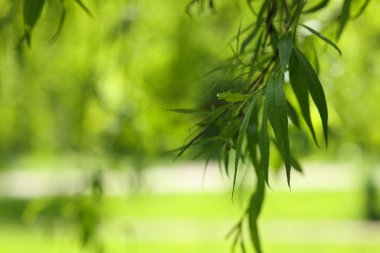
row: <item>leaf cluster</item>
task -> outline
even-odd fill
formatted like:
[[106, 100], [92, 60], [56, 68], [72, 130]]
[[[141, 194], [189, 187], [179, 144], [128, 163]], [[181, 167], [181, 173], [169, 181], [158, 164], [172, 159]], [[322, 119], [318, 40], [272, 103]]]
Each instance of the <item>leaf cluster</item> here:
[[[283, 161], [289, 187], [290, 187], [292, 169], [302, 172], [301, 166], [292, 154], [289, 136], [290, 122], [302, 132], [309, 132], [317, 146], [321, 146], [314, 124], [321, 124], [323, 131], [323, 138], [326, 148], [328, 143], [328, 110], [324, 90], [318, 76], [318, 70], [303, 46], [306, 37], [297, 31], [301, 26], [311, 33], [314, 37], [331, 46], [341, 54], [340, 49], [332, 40], [315, 29], [303, 24], [309, 16], [329, 7], [331, 1], [323, 0], [314, 5], [302, 0], [273, 0], [249, 1], [247, 6], [254, 16], [252, 24], [240, 28], [231, 43], [232, 56], [229, 60], [229, 69], [221, 69], [231, 76], [230, 82], [216, 96], [219, 102], [207, 112], [203, 120], [199, 122], [185, 145], [179, 149], [179, 156], [189, 148], [196, 145], [203, 147], [202, 153], [218, 154], [219, 161], [227, 176], [231, 177], [233, 182], [232, 195], [236, 187], [238, 175], [243, 170], [242, 163], [253, 165], [256, 177], [256, 188], [252, 195], [248, 206], [241, 219], [229, 235], [234, 236], [233, 248], [238, 245], [245, 253], [245, 247], [242, 233], [244, 224], [247, 223], [255, 252], [262, 252], [257, 222], [264, 199], [265, 190], [270, 183], [269, 176], [269, 169], [271, 150], [277, 149]], [[334, 21], [337, 25], [336, 40], [340, 37], [351, 15], [351, 0], [344, 0], [339, 13]], [[319, 114], [319, 123], [312, 117], [311, 110], [313, 106]], [[364, 1], [358, 14], [361, 14], [370, 1]], [[200, 1], [190, 1], [191, 5]], [[231, 167], [231, 157], [234, 161]]]
[[[58, 17], [58, 26], [55, 31], [50, 40], [53, 41], [58, 37], [61, 32], [65, 22], [66, 16], [67, 5], [65, 0], [15, 0], [10, 3], [11, 7], [5, 17], [0, 18], [0, 29], [1, 26], [9, 23], [20, 14], [22, 16], [23, 28], [23, 35], [20, 40], [20, 42], [26, 42], [27, 46], [30, 47], [32, 43], [32, 36], [33, 32], [42, 16], [53, 9], [52, 7], [58, 8], [60, 13]], [[90, 16], [94, 17], [88, 7], [84, 4], [82, 0], [70, 0], [70, 2], [73, 2], [85, 12]]]

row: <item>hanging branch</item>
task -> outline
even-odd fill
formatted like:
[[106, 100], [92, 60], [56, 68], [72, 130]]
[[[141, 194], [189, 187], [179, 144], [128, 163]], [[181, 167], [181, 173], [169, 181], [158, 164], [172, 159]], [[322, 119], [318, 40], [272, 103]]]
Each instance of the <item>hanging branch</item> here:
[[[224, 164], [226, 174], [230, 176], [229, 159], [231, 149], [235, 151], [235, 161], [233, 169], [233, 193], [235, 188], [237, 175], [240, 169], [239, 163], [248, 161], [254, 169], [256, 176], [256, 187], [242, 216], [227, 237], [233, 236], [232, 250], [239, 245], [242, 252], [246, 252], [243, 237], [243, 228], [247, 223], [250, 233], [250, 239], [256, 252], [263, 253], [257, 223], [264, 200], [266, 185], [269, 185], [269, 178], [270, 142], [278, 150], [284, 163], [289, 187], [290, 187], [292, 168], [302, 173], [302, 168], [291, 153], [288, 129], [288, 117], [303, 131], [307, 132], [300, 126], [300, 118], [304, 121], [316, 144], [319, 145], [310, 114], [310, 106], [315, 107], [318, 111], [323, 131], [324, 142], [326, 147], [328, 143], [328, 113], [324, 90], [316, 72], [303, 50], [303, 35], [297, 32], [298, 27], [302, 26], [314, 35], [316, 39], [320, 39], [340, 51], [336, 44], [330, 39], [318, 31], [303, 24], [310, 13], [315, 13], [328, 7], [329, 1], [323, 0], [313, 6], [304, 0], [263, 0], [259, 1], [248, 1], [247, 8], [252, 11], [254, 16], [250, 26], [240, 27], [234, 39], [237, 43], [237, 49], [233, 51], [233, 56], [230, 61], [231, 82], [225, 87], [225, 91], [215, 94], [221, 102], [198, 124], [204, 128], [181, 149], [179, 155], [196, 143], [213, 140], [222, 141], [219, 154], [220, 164]], [[337, 38], [341, 36], [346, 24], [351, 17], [351, 0], [343, 0], [341, 12], [333, 22], [338, 23]], [[290, 86], [298, 103], [301, 112], [299, 116], [296, 110], [289, 104], [285, 90], [285, 86]], [[202, 5], [204, 1], [193, 0], [188, 4], [189, 8], [196, 4]], [[247, 79], [235, 78], [245, 73], [248, 68], [249, 75]], [[362, 13], [369, 1], [366, 1], [357, 13]], [[290, 81], [285, 80], [285, 74], [289, 74]]]

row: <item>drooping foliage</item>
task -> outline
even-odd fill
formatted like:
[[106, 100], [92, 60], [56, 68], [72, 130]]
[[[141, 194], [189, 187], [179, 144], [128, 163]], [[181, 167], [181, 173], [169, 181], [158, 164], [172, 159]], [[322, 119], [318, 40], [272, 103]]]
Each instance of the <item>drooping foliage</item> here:
[[[323, 87], [319, 77], [318, 49], [312, 40], [320, 40], [342, 54], [335, 42], [340, 38], [348, 22], [362, 14], [370, 0], [354, 1], [350, 0], [336, 1], [323, 0], [317, 1], [293, 0], [250, 0], [238, 2], [250, 13], [248, 22], [241, 25], [231, 43], [232, 55], [226, 66], [215, 69], [229, 77], [229, 82], [218, 88], [208, 111], [200, 111], [205, 117], [197, 123], [187, 143], [178, 150], [180, 156], [188, 149], [195, 146], [202, 149], [204, 154], [219, 154], [220, 164], [233, 181], [232, 194], [243, 171], [243, 163], [252, 165], [256, 176], [256, 188], [241, 219], [229, 234], [234, 237], [234, 246], [239, 245], [245, 252], [245, 243], [243, 239], [244, 225], [249, 227], [251, 241], [256, 252], [262, 252], [257, 221], [264, 201], [265, 191], [270, 183], [269, 165], [273, 150], [277, 150], [283, 160], [288, 185], [291, 185], [292, 170], [303, 171], [292, 153], [291, 146], [292, 141], [289, 137], [289, 128], [294, 126], [311, 136], [317, 146], [328, 146], [328, 109]], [[61, 12], [57, 17], [57, 27], [52, 36], [53, 41], [59, 35], [66, 18], [65, 0], [30, 0], [16, 0], [0, 23], [2, 26], [22, 8], [23, 32], [20, 42], [32, 46], [34, 30], [48, 3], [57, 5]], [[224, 3], [211, 0], [191, 0], [186, 7], [186, 11], [191, 15], [196, 11], [201, 12], [209, 7], [218, 16], [218, 5]], [[75, 4], [90, 16], [94, 16], [81, 0], [72, 0]], [[178, 112], [195, 113], [200, 114], [198, 110], [179, 110]], [[326, 16], [323, 22], [318, 19], [321, 12]], [[312, 26], [316, 21], [323, 25], [317, 27]], [[313, 111], [317, 114], [318, 118], [313, 117]]]
[[[319, 78], [318, 49], [309, 38], [322, 41], [342, 54], [335, 42], [340, 38], [348, 21], [360, 15], [368, 5], [369, 1], [355, 1], [348, 0], [340, 1], [268, 0], [256, 1], [248, 0], [243, 8], [251, 10], [250, 21], [246, 26], [240, 26], [236, 35], [231, 43], [232, 56], [229, 60], [228, 70], [221, 70], [229, 73], [230, 81], [216, 96], [219, 100], [209, 111], [207, 116], [198, 123], [189, 142], [180, 148], [180, 155], [189, 148], [195, 146], [204, 147], [204, 153], [211, 152], [219, 154], [219, 159], [227, 175], [232, 177], [234, 193], [238, 175], [244, 172], [243, 162], [253, 166], [256, 176], [256, 188], [251, 197], [244, 215], [229, 235], [234, 236], [233, 243], [234, 247], [239, 245], [245, 253], [245, 245], [243, 234], [245, 223], [248, 226], [255, 252], [262, 252], [257, 221], [264, 201], [265, 190], [270, 184], [269, 164], [271, 151], [278, 150], [284, 164], [288, 186], [291, 185], [292, 170], [303, 171], [291, 151], [291, 140], [289, 136], [289, 127], [298, 127], [300, 131], [310, 135], [317, 146], [328, 146], [328, 109], [323, 87]], [[201, 10], [208, 4], [213, 10], [217, 9], [214, 1], [190, 1], [188, 9], [197, 8]], [[308, 25], [316, 22], [320, 25], [318, 29]], [[321, 13], [325, 15], [323, 23], [319, 19]], [[318, 119], [313, 118], [313, 111], [317, 111]], [[230, 157], [234, 157], [234, 163], [230, 164]], [[327, 35], [320, 30], [326, 30]], [[323, 129], [319, 133], [316, 129]]]

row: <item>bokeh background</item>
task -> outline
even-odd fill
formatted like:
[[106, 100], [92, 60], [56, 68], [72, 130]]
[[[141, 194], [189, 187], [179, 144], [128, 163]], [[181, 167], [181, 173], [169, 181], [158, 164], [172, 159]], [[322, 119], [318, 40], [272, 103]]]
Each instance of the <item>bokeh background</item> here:
[[[225, 236], [243, 212], [250, 185], [243, 180], [236, 196], [231, 201], [231, 182], [218, 168], [217, 161], [211, 160], [205, 173], [205, 158], [188, 154], [176, 161], [172, 150], [182, 145], [199, 116], [174, 113], [171, 108], [208, 108], [213, 98], [212, 88], [226, 81], [221, 71], [206, 75], [211, 69], [225, 64], [224, 60], [231, 55], [229, 43], [241, 23], [249, 22], [247, 12], [241, 17], [244, 1], [220, 1], [215, 11], [193, 9], [190, 17], [185, 11], [187, 1], [163, 0], [140, 0], [84, 1], [94, 16], [89, 16], [72, 1], [66, 1], [65, 23], [59, 35], [55, 36], [62, 11], [57, 1], [48, 1], [41, 19], [34, 30], [30, 49], [20, 41], [23, 33], [22, 16], [12, 5], [18, 1], [0, 0], [0, 253], [32, 252], [136, 252], [229, 252], [232, 244]], [[320, 42], [320, 73], [329, 104], [331, 141], [327, 150], [317, 148], [295, 129], [291, 130], [293, 150], [303, 159], [304, 175], [294, 175], [292, 189], [287, 188], [282, 171], [273, 174], [273, 185], [267, 196], [261, 223], [265, 252], [316, 252], [321, 253], [380, 252], [380, 199], [377, 193], [380, 186], [380, 108], [380, 70], [378, 64], [380, 57], [380, 3], [373, 0], [364, 14], [350, 23], [338, 44], [343, 52], [342, 56]], [[315, 27], [332, 32], [316, 19], [308, 22]], [[274, 159], [271, 166], [277, 168], [280, 163]]]

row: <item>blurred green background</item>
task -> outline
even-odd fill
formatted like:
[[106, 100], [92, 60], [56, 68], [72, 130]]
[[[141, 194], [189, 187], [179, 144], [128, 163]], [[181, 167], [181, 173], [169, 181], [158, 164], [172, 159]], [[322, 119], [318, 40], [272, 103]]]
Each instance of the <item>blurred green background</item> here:
[[[207, 108], [212, 98], [210, 92], [215, 84], [224, 82], [221, 71], [202, 78], [209, 70], [224, 64], [223, 60], [231, 55], [228, 43], [238, 29], [244, 1], [219, 1], [216, 14], [206, 9], [190, 17], [185, 11], [187, 1], [163, 0], [139, 0], [85, 1], [93, 15], [92, 19], [72, 1], [65, 1], [66, 11], [65, 23], [57, 39], [53, 36], [59, 26], [59, 18], [62, 12], [58, 1], [48, 1], [41, 19], [33, 32], [31, 49], [19, 41], [23, 33], [22, 19], [13, 5], [20, 7], [19, 1], [0, 0], [0, 253], [36, 252], [230, 252], [231, 241], [224, 238], [242, 213], [250, 184], [243, 184], [237, 197], [231, 202], [231, 183], [220, 173], [214, 161], [203, 176], [203, 158], [193, 161], [190, 155], [174, 163], [173, 153], [167, 151], [181, 146], [198, 116], [172, 113], [169, 108]], [[329, 104], [331, 144], [327, 150], [315, 149], [302, 134], [293, 129], [291, 133], [295, 151], [302, 157], [305, 175], [296, 177], [291, 191], [285, 187], [283, 174], [274, 175], [273, 189], [268, 194], [261, 222], [265, 252], [316, 252], [320, 253], [355, 252], [380, 252], [380, 209], [377, 189], [380, 184], [380, 114], [378, 109], [380, 70], [377, 63], [380, 56], [380, 3], [373, 0], [364, 15], [350, 23], [338, 44], [344, 53], [342, 57], [320, 42], [320, 73]], [[312, 24], [321, 25], [315, 19]]]

